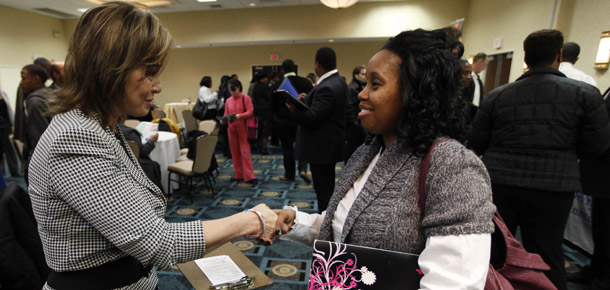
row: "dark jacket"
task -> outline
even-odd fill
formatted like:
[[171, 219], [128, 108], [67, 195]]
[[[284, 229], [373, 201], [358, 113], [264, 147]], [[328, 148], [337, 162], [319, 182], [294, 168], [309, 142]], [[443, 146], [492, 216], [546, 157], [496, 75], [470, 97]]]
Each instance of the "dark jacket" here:
[[314, 88], [307, 96], [303, 102], [311, 108], [308, 110], [303, 110], [295, 109], [293, 113], [294, 120], [299, 124], [297, 131], [295, 155], [296, 160], [313, 164], [328, 164], [335, 163], [343, 159], [346, 120], [345, 116], [346, 100], [348, 92], [347, 86], [343, 78], [337, 72], [325, 79]]
[[46, 280], [50, 270], [46, 264], [42, 244], [39, 235], [30, 200], [28, 194], [20, 187], [14, 183], [8, 185], [5, 189], [0, 192], [0, 284], [2, 289], [41, 289]]
[[270, 88], [265, 84], [259, 81], [253, 84], [253, 88], [252, 97], [254, 108], [254, 115], [258, 117], [267, 118], [272, 118], [271, 103], [272, 92]]
[[347, 125], [361, 126], [358, 118], [358, 114], [360, 110], [359, 107], [359, 102], [358, 95], [364, 88], [365, 84], [363, 84], [356, 79], [352, 79], [352, 80], [348, 86], [349, 94], [348, 94], [346, 114]]
[[471, 126], [469, 137], [470, 146], [478, 153], [483, 155], [483, 160], [489, 172], [493, 184], [522, 187], [549, 191], [572, 192], [580, 190], [580, 180], [577, 157], [602, 153], [610, 146], [610, 126], [607, 112], [599, 91], [594, 87], [585, 83], [566, 78], [564, 74], [550, 67], [532, 68], [513, 83], [502, 86], [489, 93], [482, 103]]
[[151, 140], [149, 140], [143, 144], [142, 141], [142, 136], [140, 132], [135, 129], [126, 126], [122, 123], [118, 123], [119, 128], [127, 141], [131, 141], [136, 143], [139, 147], [139, 156], [136, 156], [137, 160], [145, 174], [159, 189], [163, 191], [161, 180], [160, 165], [149, 157], [150, 154], [155, 147], [155, 143]]
[[149, 158], [149, 155], [155, 147], [155, 142], [149, 139], [146, 143], [142, 144], [142, 136], [140, 132], [135, 129], [128, 127], [122, 123], [118, 123], [119, 127], [127, 141], [132, 141], [138, 144], [139, 148], [139, 156], [135, 156], [138, 158]]
[[[602, 198], [610, 198], [610, 149], [609, 149], [599, 156], [586, 156], [580, 159], [580, 172], [581, 176], [582, 192], [587, 195]], [[604, 93], [605, 106], [610, 116], [610, 88]]]
[[52, 118], [46, 114], [48, 107], [48, 102], [51, 96], [51, 90], [45, 87], [44, 87], [29, 94], [26, 98], [26, 110], [27, 114], [26, 121], [26, 132], [27, 138], [25, 144], [27, 153], [31, 154], [35, 148], [40, 138], [48, 126]]

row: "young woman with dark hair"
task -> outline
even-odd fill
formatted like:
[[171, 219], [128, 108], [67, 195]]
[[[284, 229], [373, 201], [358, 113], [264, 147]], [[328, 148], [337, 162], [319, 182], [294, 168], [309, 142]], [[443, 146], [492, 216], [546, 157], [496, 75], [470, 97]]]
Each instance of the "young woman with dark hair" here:
[[[392, 38], [372, 57], [367, 66], [367, 85], [359, 95], [360, 107], [359, 117], [364, 128], [377, 135], [371, 144], [360, 146], [345, 167], [336, 187], [326, 211], [321, 214], [307, 214], [290, 207], [276, 211], [279, 216], [276, 228], [287, 234], [282, 237], [310, 245], [316, 239], [354, 244], [421, 255], [418, 261], [424, 275], [420, 282], [420, 289], [483, 289], [490, 260], [491, 234], [495, 228], [491, 218], [496, 209], [492, 203], [489, 177], [481, 160], [461, 144], [464, 139], [464, 103], [459, 95], [461, 71], [458, 59], [447, 44], [445, 30], [426, 31], [420, 29], [403, 32]], [[444, 140], [431, 153], [430, 165], [425, 185], [426, 202], [423, 214], [418, 205], [418, 177], [422, 160], [433, 143]]]

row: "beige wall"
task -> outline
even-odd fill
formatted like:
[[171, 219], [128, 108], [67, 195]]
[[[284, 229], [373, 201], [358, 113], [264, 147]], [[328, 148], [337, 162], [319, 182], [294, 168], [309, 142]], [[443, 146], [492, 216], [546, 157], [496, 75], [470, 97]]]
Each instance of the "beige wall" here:
[[[597, 48], [602, 31], [610, 30], [610, 17], [606, 16], [610, 8], [610, 1], [604, 0], [539, 0], [535, 1], [525, 0], [471, 0], [467, 18], [464, 25], [464, 42], [466, 49], [465, 57], [481, 52], [492, 54], [514, 51], [512, 66], [509, 81], [514, 81], [523, 73], [524, 55], [522, 45], [523, 41], [529, 33], [541, 29], [551, 28], [560, 30], [564, 33], [565, 41], [572, 41], [578, 43], [581, 47], [580, 59], [575, 66], [595, 78], [602, 93], [610, 84], [610, 74], [605, 71], [597, 71], [593, 69]], [[493, 40], [499, 37], [503, 38], [503, 46], [499, 49], [493, 49]], [[556, 1], [557, 5], [553, 10]]]
[[[509, 1], [501, 0], [471, 0], [467, 18], [464, 23], [464, 31], [463, 36], [465, 48], [465, 58], [474, 55], [479, 52], [483, 52], [487, 54], [496, 54], [514, 51], [509, 81], [515, 81], [523, 72], [523, 63], [524, 56], [522, 46], [523, 41], [529, 33], [541, 29], [549, 28], [551, 22], [554, 0], [513, 0]], [[503, 38], [503, 46], [499, 49], [493, 49], [493, 43], [496, 38]], [[481, 74], [484, 78], [485, 71]]]
[[[465, 17], [468, 7], [468, 0], [416, 0], [410, 1], [360, 3], [348, 9], [334, 10], [320, 5], [197, 12], [157, 14], [162, 23], [172, 34], [175, 44], [183, 47], [173, 49], [168, 64], [162, 76], [163, 92], [157, 96], [156, 103], [160, 105], [167, 103], [197, 96], [201, 76], [210, 75], [216, 88], [222, 75], [238, 73], [246, 91], [251, 77], [251, 66], [256, 65], [280, 65], [283, 59], [292, 58], [300, 66], [299, 71], [301, 76], [313, 71], [313, 63], [316, 50], [322, 46], [330, 46], [336, 50], [338, 57], [338, 70], [350, 82], [352, 69], [357, 65], [367, 63], [369, 58], [382, 46], [384, 39], [405, 30], [421, 27], [430, 29], [446, 26], [452, 21]], [[67, 31], [73, 30], [77, 20], [69, 20], [65, 25]], [[270, 54], [280, 54], [280, 60], [275, 62], [269, 60]], [[327, 38], [335, 39], [334, 44], [320, 41]]]
[[[339, 71], [349, 80], [352, 67], [366, 62], [384, 42], [379, 40], [394, 35], [402, 30], [419, 27], [428, 28], [441, 27], [458, 18], [465, 18], [463, 35], [467, 56], [480, 52], [492, 54], [513, 51], [514, 55], [510, 81], [514, 81], [522, 72], [523, 60], [522, 41], [532, 31], [552, 27], [563, 31], [567, 40], [581, 44], [581, 57], [576, 67], [595, 77], [602, 91], [610, 85], [610, 73], [592, 70], [601, 31], [610, 30], [610, 19], [606, 14], [610, 9], [610, 1], [604, 0], [460, 0], [415, 0], [390, 2], [360, 3], [348, 9], [334, 10], [318, 5], [306, 6], [159, 14], [162, 23], [172, 32], [176, 44], [186, 47], [173, 49], [168, 65], [162, 76], [163, 92], [156, 98], [159, 104], [196, 96], [199, 80], [204, 75], [211, 75], [216, 87], [222, 74], [237, 73], [245, 84], [250, 80], [251, 65], [279, 65], [284, 58], [292, 58], [299, 64], [301, 76], [313, 70], [313, 59], [316, 49], [326, 44], [337, 50]], [[0, 6], [0, 72], [21, 67], [31, 62], [34, 56], [44, 56], [52, 60], [62, 59], [66, 53], [68, 38], [77, 20], [63, 20]], [[493, 49], [493, 40], [499, 36], [503, 39], [503, 48]], [[273, 53], [280, 54], [280, 61], [272, 62], [268, 56]], [[338, 39], [335, 43], [319, 42], [325, 38]], [[53, 30], [61, 32], [57, 37], [53, 37]], [[252, 42], [257, 44], [243, 46]], [[15, 94], [7, 89], [8, 94]]]
[[[211, 75], [213, 82], [213, 88], [217, 89], [221, 76], [235, 73], [239, 76], [246, 92], [251, 78], [252, 65], [281, 65], [281, 61], [287, 58], [293, 59], [299, 68], [299, 75], [304, 76], [313, 70], [314, 59], [316, 50], [322, 46], [332, 47], [337, 53], [337, 66], [341, 74], [350, 82], [352, 69], [358, 64], [367, 64], [370, 57], [382, 46], [383, 42], [375, 42], [339, 43], [287, 45], [224, 47], [172, 49], [168, 64], [161, 77], [163, 88], [162, 93], [157, 96], [155, 102], [161, 104], [177, 101], [187, 98], [194, 100], [197, 96], [199, 88], [199, 82], [204, 75]], [[269, 61], [269, 55], [273, 53], [277, 53], [280, 57], [280, 61]]]
[[308, 39], [386, 37], [393, 36], [401, 31], [420, 27], [429, 29], [448, 25], [451, 21], [463, 17], [467, 11], [468, 0], [418, 0], [410, 1], [360, 3], [347, 9], [336, 10], [320, 5], [212, 11], [204, 12], [176, 13], [158, 15], [164, 25], [169, 29], [178, 45], [262, 41], [307, 40]]
[[610, 86], [610, 73], [606, 70], [597, 70], [593, 69], [594, 64], [601, 33], [610, 30], [610, 18], [607, 13], [610, 12], [610, 1], [604, 0], [575, 0], [575, 3], [573, 12], [571, 25], [567, 31], [567, 36], [565, 40], [575, 42], [580, 45], [581, 51], [578, 62], [574, 66], [595, 78], [599, 88], [602, 93]]
[[4, 90], [8, 95], [13, 108], [15, 107], [15, 97], [16, 91], [20, 78], [19, 73], [22, 67], [33, 62], [35, 57], [45, 57], [50, 60], [63, 60], [67, 50], [67, 40], [62, 20], [11, 8], [0, 6], [0, 89]]

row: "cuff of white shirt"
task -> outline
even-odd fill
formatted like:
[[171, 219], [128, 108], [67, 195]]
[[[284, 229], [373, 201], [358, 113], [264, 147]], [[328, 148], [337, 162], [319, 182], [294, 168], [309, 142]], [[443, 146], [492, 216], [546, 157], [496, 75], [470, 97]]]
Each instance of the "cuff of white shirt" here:
[[318, 235], [321, 222], [323, 219], [323, 215], [315, 214], [309, 214], [299, 211], [297, 207], [291, 206], [285, 206], [284, 209], [292, 210], [296, 212], [296, 215], [293, 227], [289, 232], [281, 236], [281, 239], [288, 240], [305, 245], [311, 246]]

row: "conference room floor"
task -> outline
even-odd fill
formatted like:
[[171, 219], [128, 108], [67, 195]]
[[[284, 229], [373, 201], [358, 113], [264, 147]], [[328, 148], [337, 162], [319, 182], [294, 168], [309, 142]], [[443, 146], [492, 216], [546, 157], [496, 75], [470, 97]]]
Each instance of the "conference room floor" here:
[[[178, 222], [221, 218], [239, 212], [263, 202], [272, 208], [281, 208], [285, 205], [296, 205], [305, 212], [317, 212], [317, 201], [311, 184], [307, 184], [299, 178], [292, 182], [281, 181], [277, 178], [283, 174], [283, 162], [280, 147], [271, 146], [271, 155], [259, 155], [255, 149], [252, 154], [255, 176], [261, 181], [256, 185], [230, 181], [233, 171], [231, 159], [223, 157], [221, 151], [217, 151], [216, 157], [219, 164], [219, 174], [214, 185], [215, 193], [214, 197], [201, 182], [193, 191], [193, 205], [187, 195], [177, 192], [168, 203], [165, 219], [170, 222]], [[274, 284], [258, 288], [263, 290], [290, 289], [307, 289], [308, 276], [312, 252], [311, 248], [287, 241], [278, 241], [271, 246], [265, 247], [247, 239], [239, 238], [232, 241], [248, 258], [273, 280]], [[193, 289], [191, 285], [177, 268], [170, 271], [158, 271], [159, 280], [159, 289], [186, 290]], [[564, 247], [567, 272], [574, 272], [587, 263], [589, 259], [586, 254], [566, 243]], [[9, 176], [5, 178], [8, 183], [14, 182], [25, 188], [24, 178], [14, 178]], [[589, 289], [586, 285], [569, 283], [569, 290], [585, 290]], [[336, 167], [336, 175], [338, 179], [344, 165], [340, 162]]]

